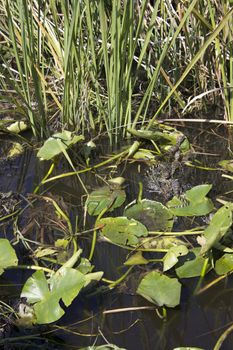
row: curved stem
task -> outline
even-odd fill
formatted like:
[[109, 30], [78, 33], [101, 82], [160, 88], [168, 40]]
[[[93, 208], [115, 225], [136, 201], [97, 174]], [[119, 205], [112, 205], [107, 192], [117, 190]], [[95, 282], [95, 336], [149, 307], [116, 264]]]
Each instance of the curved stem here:
[[233, 330], [233, 324], [225, 330], [219, 338], [216, 344], [215, 345], [213, 350], [219, 350], [221, 347], [223, 343], [227, 337]]

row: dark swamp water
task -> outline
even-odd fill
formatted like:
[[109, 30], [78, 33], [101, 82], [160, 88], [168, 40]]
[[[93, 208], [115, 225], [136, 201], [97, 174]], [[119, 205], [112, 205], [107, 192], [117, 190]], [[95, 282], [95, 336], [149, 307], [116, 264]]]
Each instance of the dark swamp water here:
[[[230, 276], [196, 297], [192, 294], [198, 280], [194, 279], [187, 279], [182, 281], [183, 289], [180, 306], [173, 309], [168, 309], [166, 322], [157, 316], [155, 309], [141, 310], [132, 310], [125, 312], [109, 313], [105, 312], [114, 309], [154, 306], [136, 294], [134, 286], [142, 274], [149, 267], [135, 267], [127, 278], [118, 287], [111, 291], [95, 294], [95, 287], [79, 295], [66, 312], [65, 316], [54, 325], [29, 329], [19, 329], [15, 327], [9, 327], [8, 332], [2, 335], [1, 345], [4, 350], [15, 349], [77, 349], [87, 346], [104, 344], [106, 341], [128, 350], [138, 349], [143, 350], [169, 350], [181, 346], [200, 347], [206, 350], [212, 350], [218, 338], [229, 325], [233, 323], [233, 278]], [[32, 192], [48, 170], [48, 162], [39, 162], [31, 150], [26, 150], [22, 156], [6, 161], [1, 161], [0, 174], [0, 192], [5, 193], [11, 191], [25, 195]], [[201, 165], [216, 168], [219, 160], [232, 158], [228, 132], [222, 127], [193, 126], [189, 124], [179, 129], [188, 136], [195, 149], [195, 160], [200, 161]], [[122, 266], [128, 253], [122, 249], [104, 242], [97, 242], [93, 263], [96, 271], [102, 270], [106, 279], [116, 280], [127, 270]], [[233, 200], [233, 182], [223, 178], [221, 171], [209, 171], [191, 167], [185, 167], [183, 182], [192, 186], [205, 183], [214, 184], [210, 196], [214, 198], [219, 196], [228, 200]], [[74, 223], [75, 215], [79, 214], [80, 226], [82, 226], [82, 197], [84, 193], [76, 177], [69, 177], [49, 184], [47, 190], [52, 194], [63, 200]], [[131, 202], [137, 197], [139, 181], [144, 181], [143, 198], [159, 200], [158, 196], [147, 189], [145, 182], [145, 173], [148, 169], [147, 165], [138, 162], [127, 164], [126, 169], [123, 175], [126, 179], [127, 202]], [[1, 300], [11, 304], [17, 303], [21, 286], [31, 273], [16, 271], [5, 272], [0, 279], [0, 290]], [[117, 169], [111, 168], [100, 169], [97, 177], [90, 173], [85, 174], [82, 178], [89, 190], [97, 186], [104, 185], [99, 176], [105, 176], [109, 171], [113, 171], [113, 177], [118, 176], [124, 165]], [[3, 222], [0, 227], [1, 238], [5, 236], [12, 238], [11, 227]], [[222, 346], [221, 350], [233, 350], [233, 335], [229, 335]], [[87, 256], [92, 236], [88, 235], [80, 244]], [[106, 156], [108, 152], [106, 144], [98, 146], [100, 155]], [[57, 167], [57, 173], [68, 170], [62, 161]], [[210, 273], [204, 280], [204, 285], [214, 279], [215, 275]], [[92, 228], [94, 221], [90, 220], [87, 225]], [[120, 209], [115, 211], [117, 216], [122, 213]], [[1, 145], [5, 144], [2, 138]], [[4, 337], [10, 340], [3, 341]]]

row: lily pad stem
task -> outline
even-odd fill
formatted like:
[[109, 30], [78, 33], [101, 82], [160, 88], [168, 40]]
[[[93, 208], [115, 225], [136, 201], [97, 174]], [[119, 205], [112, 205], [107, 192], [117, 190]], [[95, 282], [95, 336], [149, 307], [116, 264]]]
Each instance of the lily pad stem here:
[[91, 260], [93, 257], [94, 252], [96, 244], [97, 238], [97, 232], [98, 228], [96, 227], [98, 227], [97, 223], [102, 217], [109, 208], [110, 207], [107, 207], [103, 209], [98, 216], [95, 223], [95, 228], [93, 232], [92, 242], [91, 249], [88, 260], [91, 261]]
[[106, 279], [102, 278], [102, 282], [103, 281], [107, 283], [111, 282], [108, 287], [110, 288], [108, 289], [112, 289], [114, 288], [119, 284], [126, 278], [133, 268], [135, 266], [131, 266], [120, 278], [115, 281], [110, 281]]
[[16, 266], [9, 266], [5, 268], [4, 269], [4, 270], [15, 269], [34, 270], [41, 270], [48, 273], [54, 273], [54, 271], [53, 270], [48, 268], [35, 265], [18, 265]]

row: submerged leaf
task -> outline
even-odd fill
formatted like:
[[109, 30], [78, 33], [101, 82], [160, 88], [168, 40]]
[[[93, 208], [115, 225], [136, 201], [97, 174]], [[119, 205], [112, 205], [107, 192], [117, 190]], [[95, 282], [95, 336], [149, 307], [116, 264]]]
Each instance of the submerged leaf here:
[[210, 222], [210, 223], [204, 232], [205, 243], [202, 247], [201, 249], [201, 253], [204, 254], [223, 238], [223, 237], [231, 226], [232, 224], [232, 213], [231, 209], [227, 206], [223, 206], [215, 213]]
[[18, 260], [15, 251], [8, 240], [6, 239], [1, 238], [0, 241], [0, 275], [3, 273], [5, 268], [12, 266], [17, 266], [18, 264]]
[[215, 266], [215, 270], [218, 275], [223, 275], [228, 273], [232, 271], [233, 269], [233, 254], [224, 254], [221, 258], [216, 261]]
[[148, 230], [155, 231], [171, 231], [173, 226], [173, 215], [168, 208], [163, 205], [162, 203], [146, 199], [144, 199], [139, 202], [135, 204], [127, 206], [123, 214], [129, 218], [132, 218], [141, 222], [146, 226]]
[[71, 132], [67, 130], [62, 131], [64, 132], [56, 133], [50, 137], [45, 141], [43, 146], [40, 149], [37, 154], [37, 157], [41, 159], [42, 160], [49, 160], [60, 154], [64, 150], [80, 141], [84, 140], [84, 137], [81, 135], [75, 135]]
[[96, 216], [100, 214], [103, 210], [107, 209], [110, 211], [114, 210], [116, 208], [121, 206], [124, 202], [126, 198], [126, 195], [124, 190], [118, 189], [113, 189], [107, 186], [104, 186], [90, 193], [88, 197], [86, 202], [87, 210], [90, 216], [91, 215]]
[[169, 250], [166, 254], [163, 259], [163, 270], [164, 272], [170, 269], [174, 266], [175, 266], [178, 261], [178, 257], [182, 256], [187, 255], [189, 251], [187, 247], [184, 245], [181, 245], [170, 248]]
[[214, 208], [213, 202], [208, 198], [206, 196], [212, 187], [212, 185], [203, 184], [205, 185], [196, 186], [189, 190], [184, 193], [183, 198], [174, 197], [166, 204], [172, 213], [176, 216], [200, 216], [209, 214]]
[[174, 307], [180, 304], [181, 285], [176, 278], [170, 278], [155, 271], [150, 272], [143, 278], [138, 287], [137, 292], [139, 294], [151, 302], [156, 304], [159, 306], [163, 306]]
[[117, 244], [124, 245], [136, 246], [139, 242], [139, 238], [143, 236], [147, 236], [148, 232], [145, 226], [139, 222], [133, 219], [129, 219], [125, 217], [106, 217], [108, 218], [103, 218], [96, 223], [100, 226], [102, 235], [112, 242]]

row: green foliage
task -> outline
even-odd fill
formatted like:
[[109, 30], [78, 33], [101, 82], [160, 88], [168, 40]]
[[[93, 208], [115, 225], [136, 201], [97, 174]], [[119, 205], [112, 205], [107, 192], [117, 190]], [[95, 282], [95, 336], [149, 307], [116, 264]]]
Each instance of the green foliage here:
[[227, 232], [231, 226], [232, 224], [232, 209], [227, 206], [223, 206], [215, 213], [208, 227], [205, 229], [204, 234], [204, 242], [202, 245], [201, 254], [205, 253], [221, 240]]
[[173, 214], [177, 216], [199, 216], [206, 215], [211, 212], [214, 208], [212, 201], [208, 198], [206, 196], [212, 187], [212, 185], [202, 185], [196, 186], [189, 190], [184, 193], [183, 198], [179, 198], [176, 196], [167, 203], [168, 207]]
[[200, 276], [204, 265], [205, 263], [205, 259], [201, 254], [200, 256], [201, 249], [199, 248], [195, 248], [190, 250], [190, 252], [187, 256], [185, 263], [181, 266], [177, 268], [176, 269], [176, 273], [179, 278], [190, 278]]
[[178, 305], [180, 301], [181, 285], [176, 278], [170, 278], [155, 271], [147, 273], [138, 286], [137, 293], [145, 298], [151, 302], [159, 306], [163, 306], [174, 307]]
[[147, 236], [148, 232], [145, 226], [141, 223], [133, 219], [129, 219], [125, 217], [110, 217], [106, 218], [103, 218], [98, 221], [97, 224], [101, 228], [101, 232], [103, 236], [112, 242], [118, 244], [123, 245], [136, 246], [139, 242], [139, 238]]
[[182, 111], [185, 107], [198, 108], [198, 104], [194, 104], [196, 100], [202, 98], [203, 104], [211, 102], [218, 93], [224, 104], [227, 118], [231, 119], [233, 115], [232, 82], [232, 36], [231, 27], [232, 15], [231, 2], [227, 0], [226, 3], [206, 2], [194, 0], [183, 4], [181, 19], [176, 3], [155, 1], [153, 6], [149, 5], [147, 0], [137, 3], [133, 0], [125, 1], [117, 0], [111, 6], [103, 0], [97, 2], [89, 0], [59, 3], [55, 1], [31, 3], [19, 0], [0, 0], [0, 30], [4, 38], [1, 44], [2, 60], [0, 82], [3, 99], [15, 106], [20, 117], [28, 120], [35, 136], [48, 138], [51, 124], [57, 116], [61, 127], [81, 131], [105, 128], [111, 140], [115, 131], [125, 135], [127, 128], [134, 128], [139, 121], [143, 123], [149, 121], [150, 128], [160, 112], [169, 113], [168, 104]]
[[18, 260], [15, 251], [8, 240], [6, 239], [1, 238], [0, 241], [0, 275], [3, 273], [5, 268], [18, 265]]
[[53, 159], [53, 158], [61, 153], [69, 147], [85, 139], [82, 135], [75, 135], [70, 132], [71, 131], [65, 130], [64, 131], [60, 133], [56, 133], [44, 142], [44, 144], [40, 149], [37, 154], [37, 157], [41, 159], [42, 160], [48, 160]]
[[215, 262], [215, 270], [218, 275], [224, 275], [232, 271], [233, 269], [233, 254], [224, 254], [222, 257]]
[[[64, 311], [59, 303], [61, 298], [66, 307], [70, 305], [75, 297], [79, 294], [80, 290], [90, 282], [92, 278], [92, 274], [86, 275], [70, 267], [61, 267], [56, 273], [52, 275], [48, 281], [47, 280], [43, 271], [36, 271], [25, 283], [20, 297], [26, 297], [28, 303], [33, 305], [36, 319], [36, 323], [41, 324], [50, 323], [55, 321], [62, 317]], [[97, 280], [102, 277], [102, 273], [93, 275], [93, 278]]]
[[163, 205], [162, 203], [150, 200], [144, 199], [135, 204], [130, 204], [125, 208], [124, 215], [128, 217], [128, 218], [132, 218], [139, 221], [145, 225], [149, 230], [154, 231], [171, 231], [173, 226], [173, 215], [168, 208]]
[[112, 188], [109, 186], [104, 186], [90, 193], [90, 194], [87, 199], [86, 204], [89, 215], [97, 216], [98, 215], [105, 210], [112, 211], [116, 208], [121, 206], [124, 202], [126, 198], [126, 196], [125, 191], [117, 188]]

